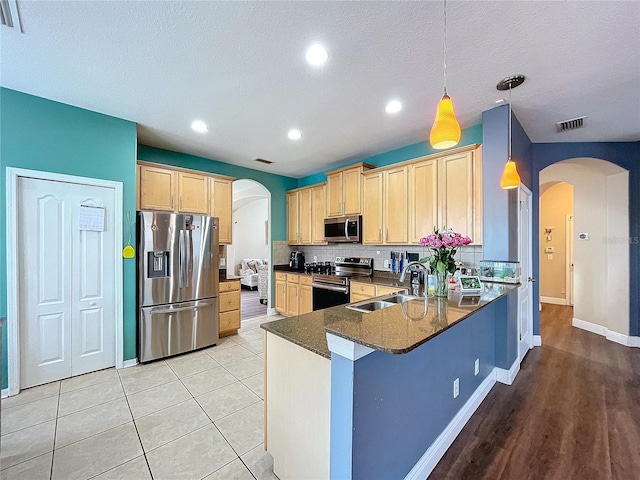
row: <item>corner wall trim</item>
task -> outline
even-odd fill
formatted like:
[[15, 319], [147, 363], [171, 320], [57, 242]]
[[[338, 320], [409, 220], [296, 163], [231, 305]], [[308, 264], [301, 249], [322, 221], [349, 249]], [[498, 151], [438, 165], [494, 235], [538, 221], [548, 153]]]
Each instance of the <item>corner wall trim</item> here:
[[473, 414], [488, 394], [493, 386], [496, 382], [496, 369], [494, 368], [479, 386], [443, 431], [429, 447], [406, 476], [404, 480], [421, 480], [427, 478], [432, 471], [462, 430]]
[[139, 363], [137, 358], [133, 358], [135, 359], [125, 360], [123, 363], [122, 368], [127, 368], [135, 366]]
[[554, 297], [540, 296], [540, 301], [541, 303], [545, 303], [559, 305], [567, 305], [566, 299]]
[[330, 352], [334, 353], [350, 360], [355, 361], [375, 351], [375, 350], [330, 333], [326, 333], [327, 342]]
[[541, 335], [533, 335], [532, 340], [533, 340], [532, 345], [535, 347], [543, 346], [542, 345]]
[[622, 334], [608, 329], [607, 327], [582, 320], [573, 317], [572, 326], [603, 336], [608, 340], [629, 347], [640, 347], [640, 337]]
[[520, 363], [517, 357], [509, 370], [504, 369], [496, 367], [495, 369], [496, 373], [496, 381], [507, 385], [511, 385], [515, 379], [519, 371], [520, 367]]
[[5, 398], [9, 396], [9, 389], [7, 388], [3, 389], [2, 388], [0, 395], [1, 398]]
[[267, 308], [267, 315], [270, 316], [278, 315], [279, 314], [276, 310], [275, 308], [269, 308], [271, 307]]

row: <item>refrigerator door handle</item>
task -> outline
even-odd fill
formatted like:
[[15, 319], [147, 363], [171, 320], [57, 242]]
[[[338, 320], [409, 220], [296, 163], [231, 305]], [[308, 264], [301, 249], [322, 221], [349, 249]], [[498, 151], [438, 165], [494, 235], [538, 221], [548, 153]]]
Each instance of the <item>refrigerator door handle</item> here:
[[154, 314], [164, 314], [177, 312], [191, 310], [197, 310], [200, 308], [205, 308], [213, 304], [209, 302], [198, 301], [198, 306], [177, 307], [160, 309], [153, 309], [152, 312]]
[[193, 260], [192, 252], [193, 246], [192, 236], [192, 232], [193, 231], [189, 230], [185, 232], [186, 239], [185, 244], [185, 262], [184, 266], [185, 274], [185, 279], [184, 286], [189, 287], [191, 282], [190, 282], [193, 272], [193, 268], [192, 264]]
[[185, 279], [184, 281], [185, 273], [185, 257], [184, 253], [185, 249], [184, 243], [184, 230], [180, 230], [178, 239], [179, 241], [179, 251], [178, 255], [179, 261], [179, 272], [178, 281], [179, 279], [178, 285], [180, 288], [184, 287]]

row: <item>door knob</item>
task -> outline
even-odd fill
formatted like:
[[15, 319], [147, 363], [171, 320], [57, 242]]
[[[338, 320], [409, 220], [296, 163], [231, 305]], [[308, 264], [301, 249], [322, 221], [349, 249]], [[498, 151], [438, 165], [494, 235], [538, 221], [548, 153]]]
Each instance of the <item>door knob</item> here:
[[536, 282], [536, 279], [531, 277], [528, 277], [528, 282]]

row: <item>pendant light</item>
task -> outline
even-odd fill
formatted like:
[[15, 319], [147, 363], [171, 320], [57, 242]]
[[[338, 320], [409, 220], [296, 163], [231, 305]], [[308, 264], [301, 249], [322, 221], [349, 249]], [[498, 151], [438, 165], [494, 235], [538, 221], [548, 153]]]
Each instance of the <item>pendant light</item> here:
[[443, 76], [444, 94], [438, 105], [435, 119], [430, 134], [430, 144], [435, 149], [443, 149], [450, 148], [458, 144], [461, 134], [460, 126], [455, 115], [452, 100], [447, 94], [446, 83], [446, 60], [447, 48], [446, 25], [446, 0], [444, 0], [444, 33]]
[[502, 80], [498, 83], [496, 88], [501, 91], [509, 90], [509, 101], [508, 124], [508, 159], [505, 165], [500, 182], [501, 189], [511, 189], [518, 188], [521, 182], [517, 169], [516, 163], [512, 159], [512, 117], [511, 90], [524, 82], [525, 78], [523, 75], [513, 75]]

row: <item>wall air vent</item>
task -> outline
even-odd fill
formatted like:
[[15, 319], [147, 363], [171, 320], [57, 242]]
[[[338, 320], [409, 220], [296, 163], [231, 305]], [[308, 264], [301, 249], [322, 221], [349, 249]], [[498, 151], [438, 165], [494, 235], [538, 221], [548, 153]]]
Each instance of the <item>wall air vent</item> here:
[[273, 161], [265, 160], [267, 159], [258, 158], [254, 161], [261, 163], [269, 165], [274, 163]]
[[556, 129], [558, 133], [576, 129], [585, 127], [585, 122], [586, 116], [583, 116], [572, 119], [559, 122], [556, 123]]
[[23, 31], [21, 24], [17, 2], [17, 0], [0, 0], [0, 24], [9, 28], [13, 28], [22, 33]]

